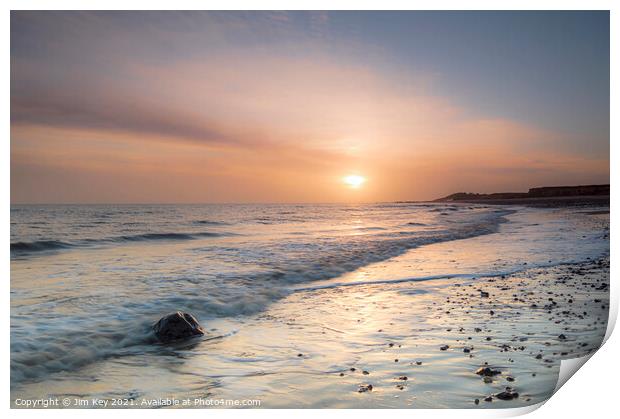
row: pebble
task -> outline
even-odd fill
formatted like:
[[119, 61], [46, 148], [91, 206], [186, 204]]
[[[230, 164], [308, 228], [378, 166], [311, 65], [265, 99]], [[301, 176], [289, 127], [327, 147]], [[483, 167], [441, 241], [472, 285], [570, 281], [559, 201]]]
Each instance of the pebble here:
[[373, 390], [373, 386], [370, 384], [360, 384], [359, 387], [358, 392], [361, 393], [371, 391]]
[[475, 374], [482, 376], [489, 377], [502, 374], [500, 373], [502, 372], [498, 370], [494, 370], [488, 367], [480, 367], [479, 369], [475, 371]]
[[506, 389], [507, 390], [502, 392], [495, 395], [495, 397], [501, 400], [511, 400], [517, 398], [518, 398], [518, 393], [513, 391], [511, 388], [507, 387]]

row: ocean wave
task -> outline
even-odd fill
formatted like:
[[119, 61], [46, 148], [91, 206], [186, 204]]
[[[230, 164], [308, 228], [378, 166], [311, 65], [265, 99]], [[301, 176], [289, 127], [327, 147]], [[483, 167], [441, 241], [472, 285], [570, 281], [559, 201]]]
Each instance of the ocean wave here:
[[[348, 242], [346, 246], [317, 252], [308, 252], [305, 257], [266, 263], [262, 271], [240, 275], [212, 277], [208, 282], [194, 281], [190, 278], [173, 281], [174, 293], [162, 291], [171, 283], [167, 281], [161, 285], [157, 298], [119, 304], [111, 317], [65, 319], [65, 325], [54, 323], [54, 335], [48, 335], [45, 340], [38, 339], [34, 330], [12, 330], [11, 358], [12, 384], [36, 380], [51, 373], [74, 370], [106, 358], [166, 350], [162, 345], [156, 345], [151, 328], [152, 324], [166, 312], [178, 310], [191, 312], [204, 324], [208, 324], [210, 319], [252, 315], [263, 312], [268, 306], [294, 292], [311, 291], [326, 288], [361, 285], [382, 282], [372, 281], [353, 283], [318, 284], [312, 285], [313, 281], [331, 280], [343, 274], [372, 263], [379, 262], [401, 254], [413, 248], [439, 242], [455, 240], [494, 232], [504, 220], [497, 214], [492, 214], [457, 230], [434, 232], [425, 236], [409, 237], [394, 237], [371, 242], [363, 240]], [[169, 233], [164, 234], [151, 233], [132, 236], [126, 236], [115, 238], [122, 241], [161, 240], [185, 240], [196, 236], [191, 234]], [[51, 326], [44, 317], [35, 329], [44, 330]], [[400, 281], [430, 280], [435, 277], [409, 278]], [[470, 275], [443, 275], [436, 278], [462, 277], [466, 279]], [[75, 329], [74, 324], [88, 325], [87, 330]]]
[[11, 358], [10, 367], [13, 384], [25, 381], [35, 381], [39, 378], [52, 373], [75, 370], [112, 355], [116, 356], [129, 355], [133, 353], [143, 353], [149, 350], [148, 343], [154, 342], [154, 336], [145, 322], [141, 324], [132, 325], [131, 329], [111, 325], [97, 324], [95, 329], [87, 330], [62, 330], [62, 334], [56, 334], [53, 339], [39, 340], [35, 338], [18, 340], [11, 343]]
[[55, 240], [40, 240], [29, 242], [17, 242], [11, 243], [11, 255], [19, 256], [23, 256], [45, 252], [64, 250], [79, 247], [88, 247], [100, 244], [143, 242], [154, 241], [174, 241], [193, 240], [210, 237], [221, 237], [231, 235], [230, 233], [202, 232], [196, 232], [194, 233], [147, 233], [132, 235], [127, 235], [97, 239], [84, 239], [72, 243]]
[[198, 233], [148, 233], [133, 235], [126, 235], [102, 240], [103, 242], [107, 241], [122, 242], [151, 241], [164, 240], [191, 240], [203, 237], [218, 237], [222, 236], [222, 233], [206, 232], [202, 232]]
[[65, 242], [53, 240], [39, 240], [41, 241], [27, 242], [15, 242], [10, 244], [11, 253], [17, 252], [21, 253], [38, 252], [44, 251], [66, 249], [74, 246], [73, 245]]
[[203, 220], [194, 220], [192, 223], [196, 225], [212, 225], [217, 226], [226, 225], [230, 225], [230, 223], [225, 222], [221, 221]]
[[411, 249], [431, 244], [469, 238], [493, 233], [498, 231], [499, 225], [507, 221], [505, 216], [516, 212], [511, 210], [504, 210], [499, 213], [490, 213], [469, 224], [462, 225], [450, 230], [437, 230], [429, 232], [401, 231], [377, 234], [373, 236], [373, 241], [363, 240], [346, 242], [346, 245], [333, 248], [325, 248], [309, 249], [305, 254], [291, 260], [279, 261], [272, 264], [267, 261], [262, 265], [272, 269], [268, 271], [246, 276], [240, 279], [245, 285], [255, 287], [258, 283], [269, 287], [276, 284], [287, 285], [330, 279], [370, 264], [380, 262], [400, 255]]
[[358, 231], [383, 231], [387, 230], [386, 228], [382, 227], [373, 226], [369, 226], [367, 227], [356, 227], [355, 230]]
[[[364, 235], [321, 241], [293, 241], [279, 244], [289, 249], [287, 258], [275, 258], [269, 246], [256, 241], [245, 256], [235, 261], [260, 260], [256, 271], [233, 272], [227, 275], [220, 273], [209, 276], [193, 271], [189, 277], [160, 281], [155, 274], [153, 280], [147, 275], [142, 279], [148, 282], [148, 292], [143, 299], [117, 299], [109, 311], [102, 302], [100, 313], [56, 318], [41, 316], [28, 325], [13, 328], [11, 332], [11, 358], [12, 384], [36, 380], [50, 373], [73, 370], [108, 357], [162, 350], [161, 345], [152, 345], [151, 325], [162, 315], [169, 311], [180, 310], [192, 312], [204, 324], [217, 317], [231, 317], [256, 314], [264, 311], [269, 305], [294, 291], [296, 285], [305, 284], [299, 288], [310, 287], [312, 281], [329, 280], [369, 264], [383, 261], [420, 246], [492, 233], [507, 219], [502, 217], [515, 211], [507, 211], [476, 216], [475, 221], [447, 230], [424, 232], [406, 236], [384, 232], [374, 236]], [[82, 246], [103, 243], [126, 243], [172, 240], [190, 240], [202, 237], [215, 237], [230, 234], [211, 232], [181, 233], [151, 233], [120, 236], [76, 244], [60, 242], [44, 245], [45, 241], [12, 244], [11, 251], [27, 252], [45, 250], [57, 250], [78, 245]]]
[[[223, 337], [222, 333], [210, 330], [203, 336], [186, 341], [173, 342], [169, 344], [161, 344], [153, 332], [153, 326], [163, 315], [180, 309], [194, 313], [202, 324], [207, 324], [208, 319], [200, 314], [205, 312], [227, 317], [259, 312], [276, 299], [283, 296], [286, 290], [265, 290], [251, 296], [239, 294], [233, 298], [225, 299], [209, 296], [197, 296], [177, 295], [142, 303], [140, 313], [136, 312], [134, 306], [118, 306], [114, 317], [97, 316], [57, 320], [42, 319], [35, 329], [14, 327], [11, 332], [11, 385], [16, 386], [28, 382], [34, 382], [51, 374], [76, 370], [105, 359], [136, 355], [168, 353], [182, 346], [190, 345]], [[39, 336], [41, 330], [51, 329], [53, 323], [54, 335]], [[88, 324], [88, 328], [75, 328], [75, 324]]]

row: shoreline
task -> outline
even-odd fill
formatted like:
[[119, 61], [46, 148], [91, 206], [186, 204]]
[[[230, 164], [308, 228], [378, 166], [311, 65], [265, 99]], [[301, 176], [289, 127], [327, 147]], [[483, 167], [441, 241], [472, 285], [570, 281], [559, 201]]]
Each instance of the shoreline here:
[[[544, 401], [555, 388], [561, 359], [579, 356], [597, 349], [606, 331], [609, 292], [608, 215], [571, 210], [520, 209], [496, 233], [421, 246], [396, 257], [366, 266], [330, 280], [351, 285], [293, 290], [258, 313], [198, 321], [219, 339], [199, 339], [181, 347], [107, 358], [78, 369], [57, 373], [12, 389], [10, 398], [39, 398], [45, 395], [108, 399], [200, 398], [259, 399], [263, 408], [311, 407], [363, 408], [490, 408], [521, 407]], [[435, 279], [424, 281], [401, 281], [397, 278], [440, 275]], [[490, 375], [475, 374], [479, 368], [490, 368]], [[480, 273], [490, 270], [501, 273], [487, 278]], [[581, 261], [567, 262], [572, 251]], [[562, 231], [569, 234], [560, 240], [555, 234]], [[520, 270], [502, 275], [511, 266]]]
[[[249, 332], [260, 336], [268, 330], [280, 329], [274, 336], [275, 356], [284, 358], [267, 370], [247, 370], [243, 373], [211, 373], [204, 376], [210, 397], [261, 400], [261, 408], [352, 408], [499, 408], [524, 407], [544, 401], [552, 395], [558, 377], [560, 360], [586, 356], [598, 349], [605, 334], [609, 307], [608, 293], [609, 257], [591, 261], [530, 269], [500, 278], [479, 278], [452, 283], [448, 280], [429, 281], [421, 290], [418, 283], [371, 284], [343, 289], [320, 289], [292, 295], [255, 319], [248, 319], [245, 326], [225, 340], [188, 346], [183, 352], [195, 354], [182, 369], [187, 374], [202, 376], [201, 370], [208, 367], [209, 352], [217, 345], [226, 345], [233, 359], [251, 361], [256, 353], [240, 346]], [[116, 389], [96, 396], [102, 399], [131, 398], [132, 390]], [[81, 394], [63, 390], [67, 377], [59, 377], [52, 395]], [[331, 356], [327, 340], [340, 340], [344, 353]], [[181, 390], [175, 394], [155, 391], [151, 397], [179, 399], [187, 397]], [[316, 313], [326, 316], [301, 317], [308, 303]], [[12, 390], [11, 400], [30, 396], [20, 391]], [[198, 398], [197, 387], [188, 389], [191, 398]], [[134, 407], [143, 407], [142, 398], [136, 396]], [[87, 381], [81, 384], [86, 388], [102, 384]], [[329, 295], [337, 295], [341, 302], [336, 303]], [[88, 377], [95, 365], [84, 371]], [[510, 397], [504, 395], [508, 386]], [[377, 301], [373, 296], [385, 296]], [[278, 388], [287, 389], [283, 394]]]
[[442, 201], [433, 201], [437, 203], [464, 203], [473, 204], [496, 205], [518, 205], [532, 207], [548, 208], [581, 207], [610, 206], [610, 195], [604, 196], [577, 196], [555, 197], [512, 198], [506, 199], [478, 199], [464, 200]]

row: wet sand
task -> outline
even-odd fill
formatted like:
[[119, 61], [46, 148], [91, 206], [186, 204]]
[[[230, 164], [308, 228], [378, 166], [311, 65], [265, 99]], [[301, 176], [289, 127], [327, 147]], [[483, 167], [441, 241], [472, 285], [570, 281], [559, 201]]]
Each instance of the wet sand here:
[[[288, 345], [283, 340], [281, 350], [290, 352], [289, 375], [275, 370], [271, 386], [282, 390], [283, 394], [263, 399], [266, 406], [398, 408], [479, 407], [499, 408], [525, 406], [543, 401], [551, 395], [557, 381], [560, 360], [584, 356], [598, 348], [605, 333], [608, 310], [609, 259], [580, 264], [530, 270], [500, 278], [477, 279], [456, 284], [441, 280], [431, 284], [386, 284], [319, 290], [305, 294], [303, 305], [312, 307], [312, 317], [303, 312], [291, 312], [290, 307], [299, 306], [298, 294], [279, 305], [263, 318], [284, 331]], [[492, 371], [485, 376], [475, 372], [486, 366]], [[502, 401], [508, 386], [514, 399]], [[303, 371], [308, 374], [302, 379], [293, 375]]]

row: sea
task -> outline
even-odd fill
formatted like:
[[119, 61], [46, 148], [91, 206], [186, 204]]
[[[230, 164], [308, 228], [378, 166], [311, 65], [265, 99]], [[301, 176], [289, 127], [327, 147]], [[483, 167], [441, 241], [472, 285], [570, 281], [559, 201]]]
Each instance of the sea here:
[[[408, 281], [423, 284], [441, 279], [453, 281], [503, 275], [525, 269], [577, 262], [603, 257], [609, 253], [609, 227], [593, 228], [588, 220], [593, 208], [563, 210], [448, 203], [380, 203], [368, 204], [43, 205], [11, 205], [11, 398], [79, 393], [78, 397], [110, 397], [167, 396], [185, 391], [182, 384], [154, 386], [164, 367], [169, 381], [175, 375], [174, 368], [159, 366], [160, 372], [152, 372], [154, 359], [181, 362], [194, 356], [192, 347], [160, 345], [153, 337], [152, 326], [162, 316], [178, 310], [192, 313], [209, 332], [198, 344], [210, 341], [224, 342], [251, 322], [260, 322], [279, 301], [314, 290]], [[251, 364], [253, 373], [274, 369], [274, 350], [248, 354], [237, 347], [235, 356], [218, 358], [216, 372], [205, 372], [206, 376], [243, 376]], [[446, 248], [459, 245], [460, 252], [467, 252], [467, 240], [483, 237], [488, 245], [476, 257], [463, 264], [454, 264], [459, 255], [441, 255], [413, 266], [396, 262], [400, 257], [440, 243]], [[312, 305], [300, 311], [313, 317]], [[259, 337], [267, 345], [269, 335]], [[146, 368], [140, 381], [140, 366]], [[123, 369], [131, 363], [131, 374]]]

